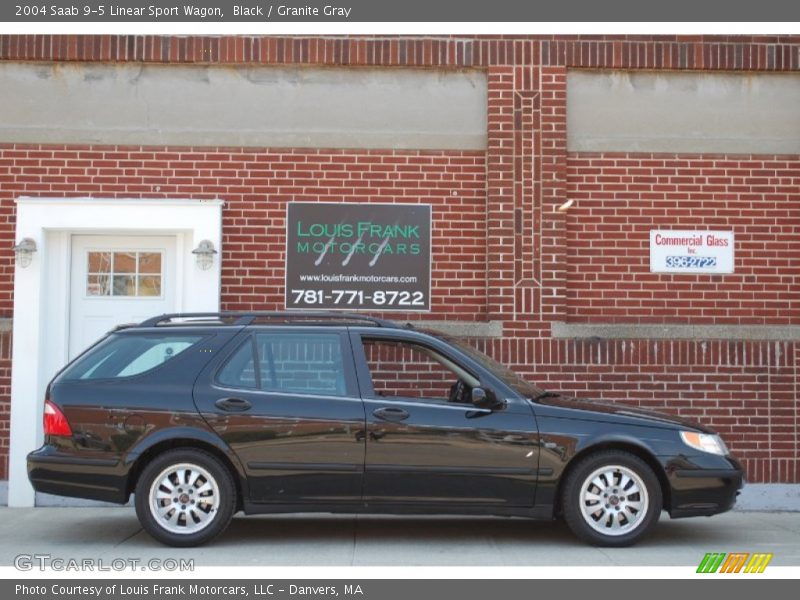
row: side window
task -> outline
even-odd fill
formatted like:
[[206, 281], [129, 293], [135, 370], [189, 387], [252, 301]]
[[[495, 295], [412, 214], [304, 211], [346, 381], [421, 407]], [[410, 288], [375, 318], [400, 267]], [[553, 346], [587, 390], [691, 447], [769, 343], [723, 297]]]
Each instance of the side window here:
[[128, 377], [144, 373], [157, 367], [178, 355], [198, 342], [203, 336], [169, 335], [120, 335], [111, 336], [67, 369], [61, 377], [65, 380], [80, 380]]
[[149, 370], [155, 368], [186, 349], [191, 346], [193, 342], [182, 340], [173, 340], [171, 341], [165, 341], [151, 346], [121, 370], [118, 374], [119, 377], [132, 376]]
[[252, 339], [249, 337], [240, 346], [228, 360], [218, 374], [217, 380], [220, 384], [231, 387], [256, 389], [258, 385], [257, 375], [254, 357], [254, 347]]
[[362, 342], [375, 396], [409, 399], [432, 399], [469, 404], [471, 389], [479, 385], [479, 381], [459, 366], [440, 354], [422, 345], [398, 341], [363, 338]]
[[261, 388], [265, 391], [342, 396], [346, 395], [346, 383], [340, 334], [303, 333], [256, 333], [256, 341]]

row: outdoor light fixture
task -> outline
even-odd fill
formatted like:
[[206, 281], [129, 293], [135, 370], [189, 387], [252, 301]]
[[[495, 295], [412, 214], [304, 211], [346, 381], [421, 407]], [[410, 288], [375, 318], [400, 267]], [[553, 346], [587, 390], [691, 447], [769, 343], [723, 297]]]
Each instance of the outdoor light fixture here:
[[210, 240], [202, 240], [192, 252], [196, 257], [197, 266], [203, 271], [210, 269], [214, 260], [214, 255], [218, 253], [213, 244]]
[[12, 248], [16, 257], [16, 262], [19, 267], [24, 268], [28, 267], [32, 263], [33, 253], [37, 251], [36, 242], [30, 238], [24, 238]]

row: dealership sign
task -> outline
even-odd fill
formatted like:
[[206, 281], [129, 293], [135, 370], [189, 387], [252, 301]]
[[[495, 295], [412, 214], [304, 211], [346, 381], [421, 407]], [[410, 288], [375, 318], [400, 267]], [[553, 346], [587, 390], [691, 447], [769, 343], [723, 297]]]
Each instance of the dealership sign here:
[[291, 202], [287, 205], [286, 234], [287, 243], [285, 305], [289, 309], [316, 309], [430, 311], [431, 250], [431, 205]]
[[734, 273], [734, 235], [731, 231], [650, 230], [650, 271], [668, 273]]

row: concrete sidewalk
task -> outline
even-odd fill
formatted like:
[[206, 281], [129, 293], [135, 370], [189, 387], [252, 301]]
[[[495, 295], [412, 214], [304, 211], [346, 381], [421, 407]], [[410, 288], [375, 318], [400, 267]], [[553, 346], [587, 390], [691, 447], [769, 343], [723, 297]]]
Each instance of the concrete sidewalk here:
[[519, 519], [448, 517], [400, 517], [291, 515], [236, 517], [228, 530], [210, 546], [190, 549], [172, 549], [159, 544], [142, 531], [132, 508], [4, 508], [0, 508], [0, 565], [12, 565], [17, 554], [49, 553], [53, 558], [102, 558], [104, 562], [117, 558], [194, 558], [197, 566], [312, 565], [448, 566], [467, 565], [504, 566], [592, 565], [650, 565], [683, 566], [697, 565], [706, 552], [774, 552], [773, 565], [800, 566], [800, 513], [731, 512], [710, 518], [671, 520], [664, 514], [653, 535], [632, 549], [596, 549], [578, 541], [562, 522], [536, 522]]

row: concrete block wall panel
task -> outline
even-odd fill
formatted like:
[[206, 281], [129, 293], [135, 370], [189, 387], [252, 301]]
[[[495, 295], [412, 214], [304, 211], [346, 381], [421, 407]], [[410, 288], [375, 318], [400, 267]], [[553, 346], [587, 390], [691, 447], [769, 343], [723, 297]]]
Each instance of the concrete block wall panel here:
[[[486, 75], [478, 70], [358, 69], [263, 65], [187, 65], [30, 62], [0, 62], [0, 138], [3, 142], [80, 144], [287, 147], [484, 150], [486, 145]], [[65, 104], [63, 97], [76, 99]]]
[[568, 147], [571, 152], [606, 152], [717, 153], [763, 155], [800, 153], [800, 112], [796, 108], [800, 102], [800, 74], [737, 72], [663, 72], [619, 70], [604, 71], [572, 70], [568, 76]]
[[[273, 309], [282, 307], [284, 206], [287, 199], [428, 202], [434, 206], [434, 311], [430, 314], [397, 317], [502, 323], [503, 337], [473, 339], [474, 343], [546, 387], [700, 418], [720, 430], [745, 462], [750, 481], [798, 483], [798, 369], [800, 343], [790, 338], [767, 341], [758, 337], [759, 326], [797, 324], [797, 276], [786, 256], [767, 255], [760, 245], [762, 235], [778, 235], [783, 255], [796, 253], [798, 156], [681, 154], [676, 156], [568, 152], [567, 80], [570, 69], [631, 69], [736, 73], [799, 72], [800, 36], [523, 37], [513, 38], [430, 37], [384, 38], [83, 36], [0, 36], [0, 60], [199, 64], [415, 67], [440, 70], [477, 69], [486, 75], [487, 150], [296, 149], [162, 146], [3, 145], [0, 155], [0, 316], [10, 317], [15, 199], [19, 194], [223, 198], [228, 203], [224, 211], [223, 307]], [[640, 299], [623, 315], [619, 298], [594, 284], [607, 276], [613, 288], [623, 285], [603, 258], [575, 243], [578, 230], [602, 245], [606, 237], [625, 245], [630, 233], [651, 225], [695, 227], [694, 220], [736, 227], [746, 271], [701, 282], [691, 275], [689, 292], [701, 292], [680, 322], [692, 325], [752, 324], [746, 339], [642, 339], [633, 328], [628, 339], [556, 338], [550, 333], [554, 324], [636, 326], [665, 320]], [[676, 302], [668, 278], [640, 282], [647, 298], [668, 294], [667, 310]], [[614, 223], [603, 208], [619, 200], [644, 219]], [[647, 252], [634, 244], [622, 259], [638, 276]], [[4, 362], [0, 368], [0, 419], [7, 413], [7, 385], [3, 385]], [[565, 214], [554, 209], [574, 195], [577, 204]]]

